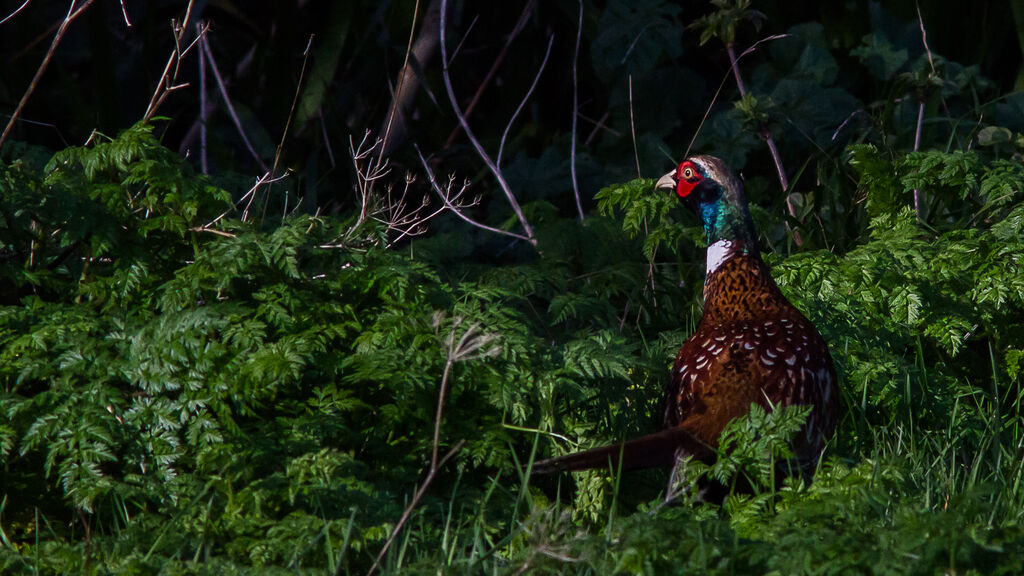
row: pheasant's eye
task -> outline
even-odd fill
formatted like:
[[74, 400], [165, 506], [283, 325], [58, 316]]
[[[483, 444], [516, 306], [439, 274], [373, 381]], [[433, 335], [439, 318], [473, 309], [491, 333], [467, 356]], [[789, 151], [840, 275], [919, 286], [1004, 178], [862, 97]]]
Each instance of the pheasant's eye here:
[[689, 180], [693, 178], [694, 174], [694, 170], [690, 167], [686, 167], [683, 171], [683, 175], [682, 173], [684, 179]]

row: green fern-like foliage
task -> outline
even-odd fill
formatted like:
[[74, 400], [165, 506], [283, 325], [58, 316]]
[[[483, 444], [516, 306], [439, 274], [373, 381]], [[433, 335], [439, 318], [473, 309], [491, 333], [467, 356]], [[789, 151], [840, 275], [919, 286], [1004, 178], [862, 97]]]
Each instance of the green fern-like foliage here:
[[[784, 293], [812, 319], [828, 341], [842, 381], [844, 417], [812, 484], [787, 471], [788, 442], [806, 417], [807, 408], [752, 412], [728, 427], [716, 463], [683, 467], [688, 486], [717, 481], [732, 491], [721, 506], [697, 503], [698, 490], [682, 490], [664, 507], [665, 474], [595, 471], [572, 477], [526, 479], [528, 460], [613, 442], [658, 429], [661, 397], [673, 355], [700, 317], [701, 239], [697, 224], [646, 179], [610, 186], [599, 193], [600, 212], [582, 224], [548, 215], [538, 222], [538, 253], [483, 265], [466, 251], [453, 256], [444, 233], [415, 242], [414, 251], [386, 249], [384, 229], [352, 218], [302, 215], [256, 224], [234, 210], [228, 193], [195, 174], [140, 125], [115, 138], [57, 154], [46, 166], [15, 162], [0, 173], [0, 280], [5, 284], [0, 311], [0, 462], [4, 464], [0, 564], [4, 571], [76, 572], [97, 564], [125, 571], [365, 571], [429, 470], [441, 382], [448, 382], [437, 449], [456, 449], [412, 514], [401, 547], [388, 553], [385, 571], [427, 572], [446, 567], [590, 572], [686, 570], [709, 573], [772, 569], [788, 574], [806, 569], [900, 571], [896, 557], [918, 556], [929, 567], [981, 566], [996, 571], [1014, 563], [1007, 550], [1020, 544], [1019, 443], [1024, 310], [1024, 202], [1021, 166], [981, 152], [929, 152], [891, 156], [867, 145], [850, 147], [847, 157], [868, 214], [849, 250], [810, 250], [792, 255], [770, 240], [781, 225], [770, 210], [756, 209], [767, 259]], [[463, 336], [481, 345], [453, 355]], [[914, 189], [925, 202], [920, 214], [911, 208]], [[848, 550], [880, 550], [876, 562]]]

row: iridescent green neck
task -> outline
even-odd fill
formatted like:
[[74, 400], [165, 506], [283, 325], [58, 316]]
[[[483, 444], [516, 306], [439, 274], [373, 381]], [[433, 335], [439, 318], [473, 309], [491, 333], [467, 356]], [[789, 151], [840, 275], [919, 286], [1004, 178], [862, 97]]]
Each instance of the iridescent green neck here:
[[751, 217], [745, 202], [736, 203], [730, 202], [728, 194], [723, 194], [717, 201], [700, 206], [700, 215], [704, 225], [705, 235], [708, 245], [724, 240], [730, 241], [735, 245], [742, 246], [745, 252], [749, 253], [757, 251], [756, 237]]

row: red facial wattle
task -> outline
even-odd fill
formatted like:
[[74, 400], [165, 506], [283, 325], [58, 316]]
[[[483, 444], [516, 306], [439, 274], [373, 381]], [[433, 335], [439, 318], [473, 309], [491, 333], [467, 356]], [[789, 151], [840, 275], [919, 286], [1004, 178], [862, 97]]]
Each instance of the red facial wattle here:
[[677, 186], [676, 191], [677, 195], [681, 198], [686, 198], [692, 191], [696, 186], [698, 182], [694, 182], [683, 180], [679, 180]]
[[703, 178], [697, 170], [696, 166], [691, 162], [683, 162], [678, 166], [676, 174], [676, 194], [681, 198], [686, 198], [701, 181]]

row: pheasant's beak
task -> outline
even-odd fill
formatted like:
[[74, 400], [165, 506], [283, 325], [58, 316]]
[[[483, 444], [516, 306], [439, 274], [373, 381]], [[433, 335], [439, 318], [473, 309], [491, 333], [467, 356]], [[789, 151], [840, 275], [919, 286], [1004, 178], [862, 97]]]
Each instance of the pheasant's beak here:
[[656, 185], [656, 189], [663, 189], [673, 191], [677, 188], [677, 182], [675, 177], [676, 173], [674, 170], [662, 176], [657, 182]]

